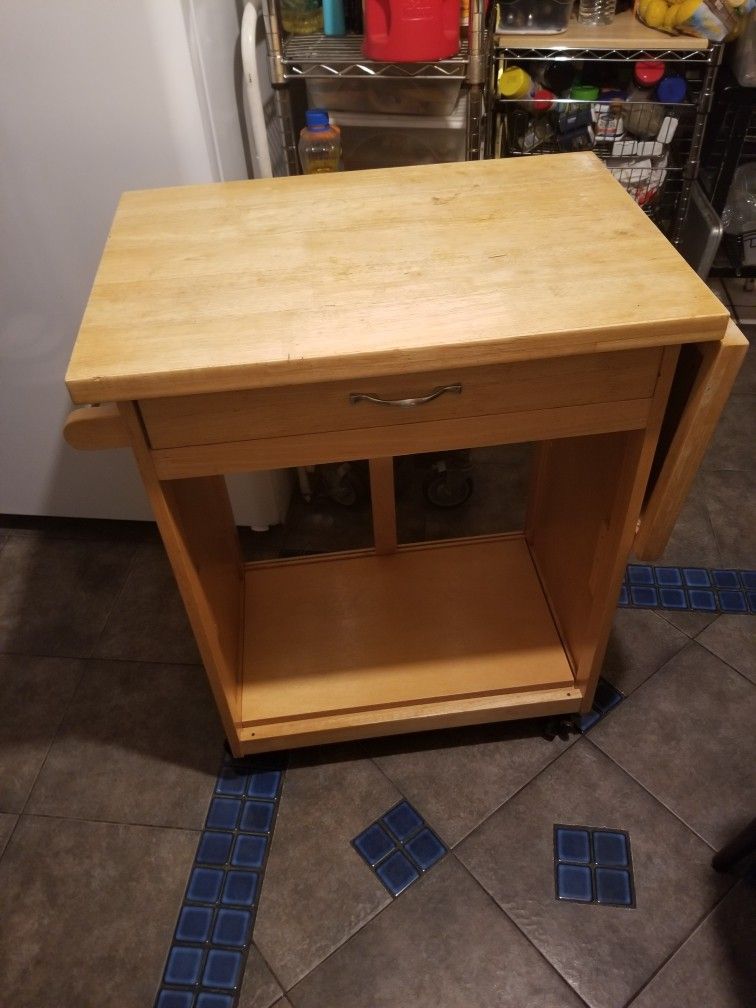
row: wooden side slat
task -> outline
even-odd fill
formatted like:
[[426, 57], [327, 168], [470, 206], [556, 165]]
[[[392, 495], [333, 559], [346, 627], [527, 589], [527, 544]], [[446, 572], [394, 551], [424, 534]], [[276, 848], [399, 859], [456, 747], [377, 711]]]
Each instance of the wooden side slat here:
[[747, 350], [749, 341], [731, 321], [721, 342], [700, 344], [701, 364], [665, 455], [660, 461], [657, 479], [647, 499], [634, 545], [634, 553], [639, 560], [650, 561], [658, 558], [663, 552], [715, 429]]
[[397, 551], [397, 537], [393, 457], [369, 460], [371, 504], [375, 549], [378, 554], [389, 554]]

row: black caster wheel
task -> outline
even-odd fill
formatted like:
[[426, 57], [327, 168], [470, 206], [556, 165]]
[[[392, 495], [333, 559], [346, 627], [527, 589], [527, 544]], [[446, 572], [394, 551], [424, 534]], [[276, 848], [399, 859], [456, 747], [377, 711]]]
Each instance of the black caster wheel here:
[[428, 503], [437, 508], [449, 509], [458, 507], [466, 503], [472, 495], [474, 486], [471, 477], [458, 475], [451, 470], [435, 473], [425, 480], [423, 486], [423, 493]]

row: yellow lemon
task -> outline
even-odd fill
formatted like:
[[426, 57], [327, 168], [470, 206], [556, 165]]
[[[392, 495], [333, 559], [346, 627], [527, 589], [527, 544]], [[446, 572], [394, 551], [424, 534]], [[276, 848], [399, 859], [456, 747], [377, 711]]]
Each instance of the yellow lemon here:
[[[657, 28], [663, 28], [664, 26], [667, 13], [667, 3], [663, 0], [651, 0], [646, 10], [645, 21], [650, 27]], [[697, 5], [699, 0], [686, 0], [686, 4], [695, 2]]]
[[700, 0], [684, 0], [675, 7], [676, 17], [675, 24], [680, 25], [687, 21], [698, 9], [700, 5]]

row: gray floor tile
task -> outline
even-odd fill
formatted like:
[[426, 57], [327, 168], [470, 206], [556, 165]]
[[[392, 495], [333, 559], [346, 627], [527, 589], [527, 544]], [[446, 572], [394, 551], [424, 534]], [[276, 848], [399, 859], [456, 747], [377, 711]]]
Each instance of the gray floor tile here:
[[755, 460], [753, 443], [756, 426], [756, 395], [732, 395], [728, 401], [713, 436], [702, 465], [709, 470], [753, 469]]
[[450, 855], [290, 992], [296, 1008], [506, 1008], [577, 1008], [582, 1002]]
[[45, 658], [23, 655], [0, 655], [0, 809], [10, 812], [21, 812], [46, 756], [54, 735], [65, 713], [86, 664], [82, 659]]
[[377, 763], [449, 846], [453, 846], [560, 754], [567, 744], [557, 739], [550, 742], [543, 738], [543, 724], [530, 722], [511, 722], [503, 725], [482, 726], [388, 740], [376, 744]]
[[756, 554], [756, 524], [753, 519], [756, 509], [756, 471], [706, 471], [701, 474], [707, 508], [709, 512], [721, 559], [721, 566], [748, 569], [753, 567]]
[[[705, 844], [589, 742], [583, 738], [461, 844], [455, 853], [563, 976], [593, 1008], [620, 1008], [683, 940], [727, 884], [709, 868], [711, 853]], [[621, 828], [630, 832], [637, 905], [635, 909], [593, 906], [556, 901], [554, 893], [553, 826], [558, 823]]]
[[655, 612], [625, 609], [616, 612], [601, 674], [624, 694], [628, 695], [689, 642], [687, 635], [669, 624]]
[[88, 657], [125, 580], [135, 547], [133, 543], [79, 541], [62, 539], [48, 539], [13, 535], [0, 554], [0, 651], [55, 656]]
[[735, 382], [733, 389], [733, 394], [756, 394], [756, 350], [754, 350], [754, 340], [756, 340], [756, 327], [743, 327], [744, 333], [749, 340], [750, 345], [742, 365]]
[[720, 554], [704, 495], [704, 487], [700, 472], [695, 480], [668, 542], [662, 557], [654, 562], [660, 565], [697, 565], [707, 567], [721, 566]]
[[161, 545], [146, 544], [138, 548], [122, 591], [110, 615], [94, 650], [95, 657], [141, 661], [192, 664], [201, 663], [199, 655], [170, 565]]
[[237, 1008], [270, 1008], [274, 1003], [278, 1005], [283, 992], [256, 946], [251, 945], [247, 960]]
[[196, 844], [196, 834], [185, 831], [23, 816], [0, 863], [0, 985], [5, 1003], [14, 1008], [60, 1008], [66, 1006], [109, 1008], [142, 1008], [153, 1003]]
[[669, 610], [664, 610], [659, 612], [659, 616], [672, 625], [683, 631], [689, 638], [695, 638], [702, 630], [713, 622], [717, 617], [717, 613], [691, 612], [676, 612]]
[[756, 618], [749, 616], [723, 614], [698, 635], [696, 641], [756, 684]]
[[756, 805], [756, 687], [694, 641], [592, 731], [590, 739], [715, 848], [748, 822]]
[[274, 1003], [273, 1008], [294, 1008], [291, 1003], [286, 997]]
[[254, 932], [255, 941], [285, 989], [289, 989], [390, 901], [388, 893], [349, 844], [354, 837], [399, 800], [400, 795], [370, 760], [341, 759], [338, 747], [295, 754], [287, 773]]
[[756, 990], [756, 889], [746, 881], [740, 881], [631, 1004], [633, 1008], [709, 1008], [751, 1008]]
[[202, 667], [111, 662], [90, 660], [30, 797], [26, 810], [44, 814], [198, 829], [202, 827], [222, 754], [222, 732]]
[[19, 817], [15, 815], [0, 813], [0, 857], [1, 857], [15, 827]]

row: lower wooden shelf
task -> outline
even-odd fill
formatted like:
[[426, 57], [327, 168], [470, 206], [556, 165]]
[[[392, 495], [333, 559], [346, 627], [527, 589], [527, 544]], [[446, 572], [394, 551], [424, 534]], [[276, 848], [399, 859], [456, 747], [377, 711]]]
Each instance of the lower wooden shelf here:
[[397, 553], [380, 557], [371, 551], [250, 564], [245, 567], [245, 602], [239, 742], [247, 752], [284, 746], [318, 741], [321, 734], [335, 740], [578, 709], [581, 697], [522, 534], [401, 547]]

